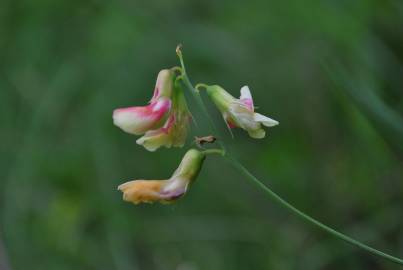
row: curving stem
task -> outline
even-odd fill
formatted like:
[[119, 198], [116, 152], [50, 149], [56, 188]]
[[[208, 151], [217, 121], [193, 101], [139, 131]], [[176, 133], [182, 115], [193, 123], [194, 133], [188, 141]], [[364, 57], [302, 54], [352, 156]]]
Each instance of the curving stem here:
[[[316, 226], [326, 232], [340, 239], [366, 251], [370, 253], [383, 258], [403, 266], [403, 260], [378, 250], [348, 236], [335, 230], [311, 217], [289, 203], [273, 191], [258, 179], [251, 173], [240, 163], [227, 152], [225, 145], [222, 141], [219, 142], [221, 149], [211, 149], [203, 151], [207, 154], [213, 153], [222, 155], [229, 161], [232, 166], [238, 170], [257, 187], [279, 204], [306, 221]], [[184, 63], [181, 49], [181, 45], [178, 45], [176, 52], [179, 58], [181, 65], [181, 74], [180, 78], [188, 89], [193, 95], [197, 103], [210, 123], [210, 128], [213, 134], [218, 134], [217, 129], [212, 120], [202, 99], [198, 90], [194, 88], [187, 75]], [[204, 87], [204, 84], [198, 84], [197, 87]]]

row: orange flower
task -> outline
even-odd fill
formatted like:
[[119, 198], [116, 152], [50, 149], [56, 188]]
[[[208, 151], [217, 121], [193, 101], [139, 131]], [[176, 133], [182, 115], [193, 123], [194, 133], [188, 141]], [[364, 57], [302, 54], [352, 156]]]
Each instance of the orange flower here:
[[190, 149], [183, 158], [179, 166], [171, 177], [166, 180], [135, 180], [127, 182], [119, 186], [118, 189], [123, 192], [123, 200], [134, 203], [134, 204], [159, 202], [164, 203], [170, 203], [175, 201], [184, 195], [192, 182], [196, 179], [205, 158], [205, 154], [195, 149]]

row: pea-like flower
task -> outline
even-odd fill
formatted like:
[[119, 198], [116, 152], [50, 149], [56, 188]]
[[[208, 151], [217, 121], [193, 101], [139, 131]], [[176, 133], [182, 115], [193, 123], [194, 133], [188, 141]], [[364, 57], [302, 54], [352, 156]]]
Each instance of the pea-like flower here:
[[201, 168], [205, 158], [205, 154], [195, 149], [189, 149], [183, 158], [179, 166], [170, 178], [166, 180], [135, 180], [127, 182], [119, 186], [118, 189], [123, 192], [123, 200], [134, 203], [134, 204], [159, 202], [164, 203], [171, 203], [175, 201], [186, 193], [189, 187], [197, 177]]
[[209, 86], [206, 86], [207, 93], [211, 99], [220, 111], [229, 128], [234, 128], [238, 127], [247, 131], [251, 138], [265, 138], [265, 131], [262, 127], [262, 125], [269, 127], [271, 127], [279, 124], [279, 122], [254, 111], [254, 106], [252, 97], [248, 86], [243, 86], [241, 89], [241, 95], [238, 100], [221, 87], [217, 85], [213, 85]]
[[163, 125], [168, 113], [171, 109], [172, 105], [172, 100], [171, 100], [173, 89], [173, 83], [175, 76], [174, 71], [166, 69], [159, 71], [156, 83], [154, 93], [149, 105], [145, 106], [122, 108], [114, 110], [113, 117], [114, 124], [126, 132], [137, 135], [141, 135], [149, 130], [158, 128]]
[[154, 130], [147, 131], [144, 136], [140, 138], [136, 141], [139, 145], [143, 145], [146, 149], [150, 151], [154, 151], [162, 146], [169, 148], [172, 146], [177, 147], [182, 147], [185, 143], [188, 131], [191, 115], [188, 109], [184, 95], [182, 91], [179, 87], [175, 87], [172, 101], [173, 101], [172, 109], [168, 118], [165, 123], [161, 128]]
[[145, 135], [137, 140], [137, 144], [142, 145], [149, 151], [156, 151], [160, 146], [171, 147], [181, 147], [185, 144], [191, 115], [188, 109], [186, 101], [182, 90], [176, 83], [176, 77], [174, 69], [167, 69], [159, 72], [153, 96], [148, 106], [136, 107], [132, 107], [117, 109], [113, 112], [113, 116], [114, 124], [126, 132], [137, 135]]

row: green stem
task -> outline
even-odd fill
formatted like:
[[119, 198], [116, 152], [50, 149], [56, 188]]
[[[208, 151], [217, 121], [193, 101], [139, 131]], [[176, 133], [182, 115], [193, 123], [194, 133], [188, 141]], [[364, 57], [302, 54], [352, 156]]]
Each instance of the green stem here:
[[[242, 173], [254, 184], [268, 195], [275, 201], [293, 213], [310, 223], [317, 226], [324, 231], [331, 234], [336, 237], [349, 243], [368, 252], [398, 264], [403, 265], [403, 260], [380, 251], [362, 243], [327, 226], [301, 211], [289, 203], [278, 195], [253, 175], [241, 164], [227, 152], [224, 144], [221, 140], [220, 143], [222, 150], [216, 149], [211, 149], [203, 151], [206, 153], [218, 153], [226, 157], [233, 167], [237, 169]], [[213, 134], [217, 134], [217, 130], [198, 91], [192, 85], [186, 73], [182, 53], [178, 45], [177, 54], [180, 60], [182, 71], [182, 80], [186, 87], [192, 92], [193, 96], [207, 119], [209, 119], [210, 127]]]
[[[193, 96], [197, 104], [207, 119], [209, 124], [210, 133], [215, 134], [219, 134], [218, 130], [215, 125], [209, 114], [207, 109], [203, 102], [203, 101], [200, 95], [199, 91], [194, 88], [187, 75], [186, 70], [184, 63], [180, 45], [179, 44], [176, 50], [178, 56], [180, 60], [182, 71], [180, 78], [186, 87], [189, 89]], [[218, 140], [220, 141], [217, 141], [221, 148], [226, 152], [226, 148], [222, 140]]]
[[225, 156], [225, 151], [221, 149], [208, 149], [203, 151], [202, 152], [202, 153], [207, 154], [218, 154], [222, 156]]
[[403, 264], [403, 260], [380, 251], [362, 243], [356, 240], [333, 229], [311, 217], [295, 207], [286, 201], [264, 184], [248, 171], [245, 167], [232, 157], [227, 156], [227, 158], [233, 166], [246, 176], [249, 180], [259, 188], [261, 189], [274, 200], [287, 209], [293, 213], [297, 215], [306, 221], [315, 225], [321, 229], [331, 234], [336, 237], [341, 239], [353, 245], [363, 249], [375, 255], [382, 257], [391, 261], [398, 264]]
[[198, 83], [195, 87], [195, 89], [199, 91], [200, 86], [201, 87], [205, 87], [203, 88], [207, 89], [208, 85], [202, 83]]

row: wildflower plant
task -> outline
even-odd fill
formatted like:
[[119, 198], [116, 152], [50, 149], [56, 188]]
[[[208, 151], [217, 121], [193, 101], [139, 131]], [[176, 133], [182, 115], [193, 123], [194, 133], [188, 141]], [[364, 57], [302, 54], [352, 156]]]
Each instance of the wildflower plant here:
[[[225, 124], [229, 129], [240, 128], [246, 131], [252, 139], [263, 139], [266, 134], [264, 127], [275, 127], [279, 122], [255, 111], [254, 104], [249, 86], [243, 86], [240, 91], [240, 99], [236, 98], [219, 85], [198, 84], [194, 87], [187, 75], [180, 44], [176, 50], [181, 66], [161, 70], [158, 75], [153, 95], [148, 106], [131, 107], [116, 109], [113, 113], [113, 123], [125, 132], [136, 135], [144, 135], [135, 141], [149, 151], [155, 151], [161, 147], [184, 147], [191, 122], [191, 114], [183, 91], [189, 91], [205, 117], [209, 120], [209, 131], [213, 134], [203, 137], [195, 137], [198, 149], [189, 149], [184, 156], [178, 167], [174, 172], [171, 177], [165, 180], [134, 180], [121, 184], [118, 188], [123, 194], [123, 199], [134, 204], [159, 202], [165, 204], [174, 202], [185, 195], [197, 177], [207, 156], [217, 154], [224, 158], [248, 180], [279, 204], [298, 216], [328, 233], [357, 247], [398, 264], [403, 265], [403, 260], [380, 251], [337, 231], [306, 214], [289, 203], [278, 195], [251, 173], [233, 157], [222, 140], [217, 140], [218, 130], [210, 117], [209, 113], [200, 95], [200, 91], [206, 91], [209, 98], [222, 115]], [[217, 148], [203, 149], [204, 143], [217, 144]]]

